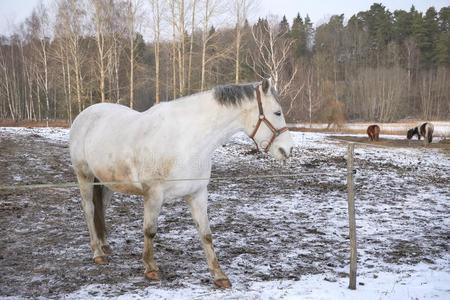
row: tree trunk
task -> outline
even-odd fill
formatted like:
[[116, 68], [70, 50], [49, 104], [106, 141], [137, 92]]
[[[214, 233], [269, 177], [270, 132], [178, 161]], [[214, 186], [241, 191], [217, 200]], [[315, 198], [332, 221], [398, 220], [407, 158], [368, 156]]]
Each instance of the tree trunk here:
[[209, 0], [206, 0], [205, 5], [205, 13], [203, 26], [202, 39], [202, 50], [201, 71], [201, 91], [204, 91], [205, 87], [205, 76], [206, 56], [206, 50], [208, 38], [208, 34], [209, 12]]
[[188, 93], [191, 93], [191, 84], [192, 64], [192, 56], [194, 39], [195, 23], [195, 22], [196, 0], [192, 0], [192, 10], [191, 27], [191, 31], [190, 44], [189, 53], [188, 72], [188, 77], [187, 82], [188, 80], [188, 85], [187, 90], [188, 88]]
[[176, 59], [177, 53], [176, 46], [176, 25], [175, 4], [175, 0], [172, 0], [171, 4], [172, 20], [172, 80], [173, 94], [173, 98], [174, 100], [177, 96], [176, 70]]

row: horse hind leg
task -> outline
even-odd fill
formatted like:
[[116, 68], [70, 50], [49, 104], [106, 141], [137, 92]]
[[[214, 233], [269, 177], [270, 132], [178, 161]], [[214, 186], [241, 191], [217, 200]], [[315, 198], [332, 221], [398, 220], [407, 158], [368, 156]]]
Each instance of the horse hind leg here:
[[106, 255], [111, 255], [112, 251], [110, 247], [107, 242], [107, 235], [105, 221], [105, 211], [110, 202], [112, 191], [105, 186], [101, 185], [98, 185], [99, 181], [96, 177], [93, 182], [97, 184], [93, 188], [94, 217], [94, 223], [97, 236], [100, 242], [101, 247], [103, 251]]
[[[99, 215], [99, 205], [97, 202], [97, 213], [96, 210], [96, 204], [93, 203], [99, 201], [94, 201], [94, 194], [97, 199], [99, 193], [96, 188], [94, 193], [94, 186], [93, 184], [95, 179], [93, 175], [87, 175], [77, 172], [77, 177], [79, 184], [80, 191], [82, 200], [82, 205], [84, 212], [87, 225], [90, 237], [90, 245], [92, 249], [93, 253], [94, 262], [98, 264], [106, 264], [107, 260], [104, 252], [102, 248], [102, 243], [99, 236], [97, 229], [100, 229], [103, 223], [99, 221], [95, 214]], [[104, 220], [103, 225], [104, 227]]]

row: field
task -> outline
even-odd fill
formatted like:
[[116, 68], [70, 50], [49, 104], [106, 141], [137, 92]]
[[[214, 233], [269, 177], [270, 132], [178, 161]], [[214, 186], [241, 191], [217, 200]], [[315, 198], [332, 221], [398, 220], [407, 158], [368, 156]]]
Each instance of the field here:
[[[264, 298], [340, 299], [352, 297], [370, 299], [450, 299], [450, 158], [447, 145], [441, 146], [435, 143], [425, 149], [418, 141], [403, 143], [400, 137], [383, 136], [392, 147], [373, 147], [357, 144], [355, 149], [357, 234], [358, 248], [358, 284], [356, 292], [348, 290], [348, 245], [345, 140], [364, 141], [364, 136], [293, 132], [296, 145], [292, 159], [283, 164], [263, 155], [248, 155], [252, 145], [248, 138], [238, 135], [214, 153], [213, 177], [230, 177], [225, 180], [211, 181], [209, 188], [209, 213], [216, 250], [223, 269], [233, 283], [233, 290], [223, 291], [214, 289], [196, 231], [186, 204], [180, 201], [172, 201], [164, 204], [155, 245], [157, 261], [162, 271], [161, 283], [153, 286], [144, 279], [141, 258], [143, 244], [142, 221], [143, 206], [141, 197], [116, 194], [107, 212], [109, 240], [114, 252], [109, 265], [96, 267], [92, 262], [87, 229], [82, 212], [78, 188], [0, 189], [0, 297], [35, 297], [75, 299], [117, 297], [122, 299], [159, 298], [257, 299]], [[67, 142], [68, 130], [57, 128], [28, 129], [24, 128], [0, 128], [0, 185], [6, 185], [76, 181], [70, 166]], [[292, 177], [246, 178], [240, 177], [270, 174], [298, 174]]]

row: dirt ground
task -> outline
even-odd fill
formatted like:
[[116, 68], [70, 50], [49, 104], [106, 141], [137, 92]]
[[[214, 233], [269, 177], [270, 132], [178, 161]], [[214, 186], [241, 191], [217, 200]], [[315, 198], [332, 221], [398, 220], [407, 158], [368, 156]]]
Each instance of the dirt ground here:
[[[320, 144], [308, 143], [294, 151], [294, 159], [282, 165], [261, 155], [245, 157], [248, 144], [231, 143], [218, 150], [212, 176], [240, 176], [252, 174], [276, 174], [282, 171], [288, 173], [315, 172], [334, 172], [336, 176], [311, 175], [288, 178], [232, 180], [210, 182], [209, 211], [215, 246], [221, 265], [233, 283], [285, 279], [301, 280], [302, 275], [323, 273], [327, 276], [347, 276], [348, 251], [344, 149], [323, 149]], [[149, 283], [144, 279], [141, 253], [143, 246], [142, 221], [143, 205], [141, 197], [116, 194], [106, 213], [110, 244], [114, 252], [110, 264], [103, 266], [93, 265], [87, 230], [83, 216], [77, 187], [25, 190], [0, 190], [0, 296], [61, 298], [87, 284], [113, 284], [119, 288], [110, 291], [110, 296], [145, 288]], [[448, 171], [445, 166], [430, 164], [421, 172], [407, 164], [366, 159], [364, 153], [356, 152], [356, 166], [362, 171], [357, 173], [357, 198], [359, 265], [361, 272], [375, 272], [392, 265], [412, 265], [423, 262], [432, 264], [450, 251], [449, 205], [450, 193]], [[161, 286], [171, 288], [189, 284], [212, 285], [203, 253], [186, 204], [180, 201], [171, 201], [164, 204], [155, 245], [156, 259], [162, 272]], [[0, 133], [0, 184], [64, 182], [75, 181], [66, 144], [48, 140], [38, 135], [13, 135]], [[418, 185], [421, 191], [430, 191], [418, 197]], [[377, 183], [374, 173], [381, 178]]]

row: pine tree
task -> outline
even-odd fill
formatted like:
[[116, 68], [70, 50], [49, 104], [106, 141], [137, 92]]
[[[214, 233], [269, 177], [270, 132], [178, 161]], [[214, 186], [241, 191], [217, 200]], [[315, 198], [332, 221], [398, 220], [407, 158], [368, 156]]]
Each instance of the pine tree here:
[[306, 52], [308, 53], [310, 48], [311, 48], [313, 36], [314, 34], [313, 24], [308, 14], [307, 14], [305, 18], [304, 24], [305, 40]]
[[424, 64], [427, 66], [433, 66], [436, 62], [436, 46], [438, 38], [439, 32], [439, 26], [437, 17], [437, 13], [434, 7], [430, 7], [427, 11], [423, 19], [423, 29], [424, 35], [420, 45], [419, 46]]
[[449, 32], [450, 30], [450, 6], [449, 6], [441, 8], [439, 14], [439, 28], [441, 32]]
[[382, 51], [392, 38], [392, 14], [381, 4], [375, 2], [370, 8], [366, 15], [366, 23], [367, 27], [372, 49], [379, 51]]
[[294, 50], [295, 58], [299, 58], [305, 55], [307, 47], [307, 38], [305, 34], [304, 24], [302, 19], [299, 13], [298, 13], [296, 17], [294, 18], [291, 30], [291, 37], [294, 41]]
[[287, 20], [285, 15], [284, 15], [279, 25], [279, 33], [282, 34], [289, 33], [290, 31], [289, 24]]
[[450, 65], [450, 6], [448, 7], [444, 7], [440, 10], [438, 19], [439, 25], [439, 29], [440, 33], [436, 45], [436, 60], [439, 65]]
[[394, 10], [393, 33], [393, 39], [400, 45], [412, 34], [412, 30], [413, 18], [411, 14], [403, 10], [396, 10], [395, 12]]
[[437, 41], [436, 46], [436, 62], [440, 65], [444, 66], [446, 65], [450, 65], [450, 33], [448, 32], [441, 32]]

